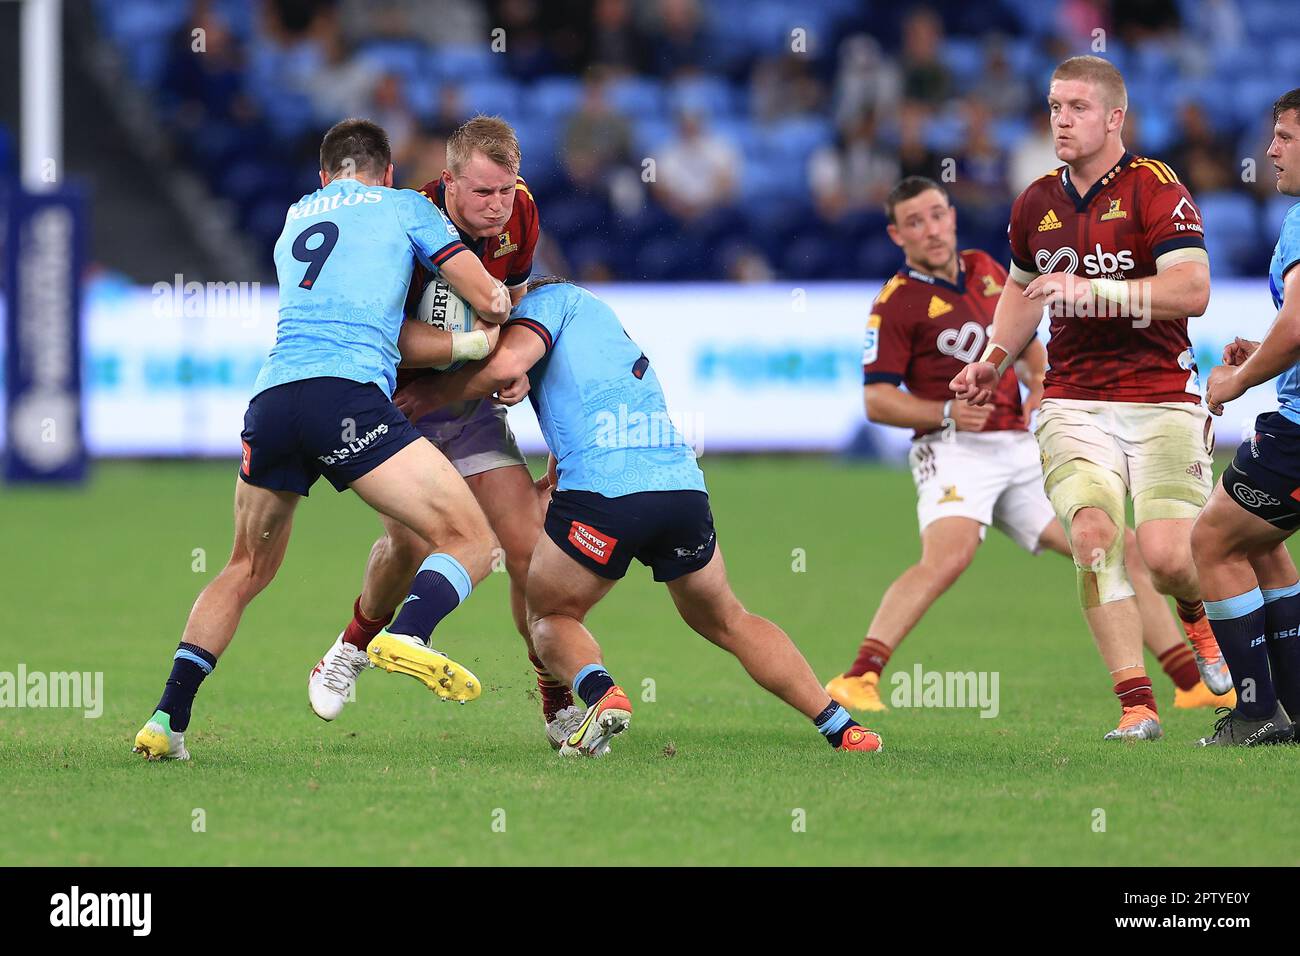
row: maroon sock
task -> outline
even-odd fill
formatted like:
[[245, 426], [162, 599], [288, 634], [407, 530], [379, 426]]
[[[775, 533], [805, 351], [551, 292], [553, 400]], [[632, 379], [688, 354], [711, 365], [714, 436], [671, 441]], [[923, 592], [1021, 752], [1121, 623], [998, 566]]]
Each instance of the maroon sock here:
[[892, 649], [880, 642], [868, 636], [862, 643], [855, 661], [847, 672], [845, 676], [856, 677], [861, 676], [869, 672], [880, 674], [892, 655]]
[[574, 705], [571, 689], [553, 677], [542, 662], [531, 652], [529, 658], [534, 667], [537, 677], [537, 685], [541, 695], [544, 718], [549, 724], [560, 710]]
[[1157, 710], [1152, 684], [1149, 677], [1143, 676], [1122, 681], [1114, 685], [1114, 692], [1123, 708], [1144, 705], [1148, 707], [1153, 711]]
[[1195, 686], [1200, 677], [1193, 652], [1186, 644], [1180, 643], [1157, 657], [1165, 672], [1179, 689], [1188, 690]]
[[1180, 599], [1176, 599], [1176, 607], [1179, 618], [1185, 623], [1190, 625], [1195, 624], [1205, 616], [1203, 601], [1199, 600], [1191, 602], [1186, 602]]
[[347, 626], [342, 638], [344, 642], [351, 644], [360, 650], [365, 650], [372, 638], [378, 634], [392, 619], [392, 613], [381, 619], [369, 619], [362, 614], [360, 607], [360, 597], [354, 603], [354, 614], [353, 619]]

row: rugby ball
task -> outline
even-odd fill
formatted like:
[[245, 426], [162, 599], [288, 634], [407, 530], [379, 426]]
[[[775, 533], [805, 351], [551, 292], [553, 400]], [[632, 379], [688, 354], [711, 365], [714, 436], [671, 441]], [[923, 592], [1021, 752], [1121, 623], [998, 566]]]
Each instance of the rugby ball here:
[[[417, 315], [419, 320], [438, 329], [450, 332], [469, 332], [476, 327], [476, 315], [468, 303], [445, 281], [435, 278], [425, 284], [418, 306]], [[463, 361], [432, 367], [438, 371], [452, 371], [464, 364]]]

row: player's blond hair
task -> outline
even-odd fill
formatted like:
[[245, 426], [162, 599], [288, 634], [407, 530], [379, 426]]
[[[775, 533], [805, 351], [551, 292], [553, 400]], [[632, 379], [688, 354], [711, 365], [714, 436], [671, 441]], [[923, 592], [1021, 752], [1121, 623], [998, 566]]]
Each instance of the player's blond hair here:
[[512, 174], [517, 175], [521, 164], [521, 152], [517, 136], [513, 128], [500, 117], [479, 114], [465, 122], [448, 137], [446, 148], [448, 167], [453, 175], [460, 175], [476, 150], [486, 157], [506, 169]]
[[1105, 107], [1109, 109], [1119, 108], [1127, 111], [1127, 94], [1125, 82], [1121, 73], [1113, 64], [1103, 58], [1091, 55], [1079, 55], [1064, 60], [1053, 72], [1051, 80], [1082, 81], [1092, 84], [1101, 91]]

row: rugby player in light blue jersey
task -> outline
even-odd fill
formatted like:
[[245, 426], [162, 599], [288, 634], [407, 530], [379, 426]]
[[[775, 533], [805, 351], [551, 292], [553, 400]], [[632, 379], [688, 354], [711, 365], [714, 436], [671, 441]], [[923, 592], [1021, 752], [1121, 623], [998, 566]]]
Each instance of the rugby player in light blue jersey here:
[[[440, 452], [420, 435], [391, 401], [399, 359], [421, 367], [486, 356], [508, 314], [510, 297], [461, 241], [455, 227], [433, 203], [415, 191], [394, 189], [390, 145], [383, 129], [367, 120], [343, 120], [325, 135], [321, 149], [320, 189], [291, 206], [274, 252], [281, 300], [275, 344], [257, 379], [242, 431], [243, 457], [236, 484], [234, 546], [228, 564], [200, 594], [191, 611], [160, 702], [136, 738], [134, 749], [150, 758], [188, 759], [184, 736], [197, 690], [231, 640], [245, 607], [272, 580], [284, 556], [296, 505], [322, 474], [339, 492], [350, 487], [373, 509], [400, 522], [433, 545], [395, 621], [364, 652], [347, 645], [328, 654], [313, 673], [326, 681], [352, 679], [370, 662], [418, 678], [443, 699], [472, 700], [482, 689], [472, 673], [427, 646], [433, 627], [465, 599], [490, 568], [492, 533], [465, 483]], [[455, 334], [403, 319], [403, 306], [416, 260], [448, 281], [493, 329]]]
[[555, 483], [541, 535], [529, 567], [526, 592], [530, 637], [549, 673], [570, 684], [588, 707], [581, 723], [562, 744], [560, 753], [599, 756], [608, 750], [611, 739], [629, 726], [630, 700], [602, 665], [601, 649], [583, 623], [588, 611], [624, 576], [633, 558], [650, 567], [656, 581], [665, 582], [683, 620], [701, 635], [736, 656], [755, 681], [810, 718], [834, 748], [869, 751], [880, 749], [880, 736], [858, 725], [827, 693], [789, 637], [775, 624], [746, 610], [732, 592], [717, 543], [705, 483], [694, 454], [668, 416], [664, 395], [649, 359], [629, 337], [612, 309], [588, 290], [553, 276], [530, 281], [488, 361], [471, 363], [453, 374], [422, 379], [399, 391], [394, 402], [414, 420], [446, 402], [496, 395], [507, 404], [523, 397], [512, 385], [524, 378], [554, 462]]
[[[1224, 349], [1222, 366], [1212, 369], [1204, 399], [1214, 416], [1248, 389], [1277, 377], [1278, 411], [1258, 415], [1251, 438], [1242, 443], [1192, 530], [1192, 547], [1209, 620], [1237, 688], [1238, 702], [1233, 710], [1222, 709], [1212, 735], [1199, 741], [1202, 746], [1251, 746], [1292, 740], [1294, 717], [1300, 713], [1300, 577], [1284, 543], [1300, 526], [1300, 267], [1300, 203], [1287, 211], [1270, 265], [1269, 288], [1278, 314], [1261, 343], [1237, 338]], [[1276, 172], [1276, 188], [1284, 195], [1300, 196], [1300, 88], [1280, 96], [1274, 105], [1274, 135], [1268, 151]]]

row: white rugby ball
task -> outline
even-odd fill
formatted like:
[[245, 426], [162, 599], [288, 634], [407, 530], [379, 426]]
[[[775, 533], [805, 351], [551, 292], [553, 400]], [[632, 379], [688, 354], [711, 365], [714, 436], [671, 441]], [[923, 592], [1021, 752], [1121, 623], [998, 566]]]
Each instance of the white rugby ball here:
[[[475, 328], [476, 316], [469, 304], [446, 282], [436, 278], [428, 281], [423, 290], [417, 311], [419, 320], [438, 329], [450, 332], [468, 332]], [[447, 365], [432, 367], [439, 371], [450, 371], [460, 367], [464, 362], [454, 362]]]

